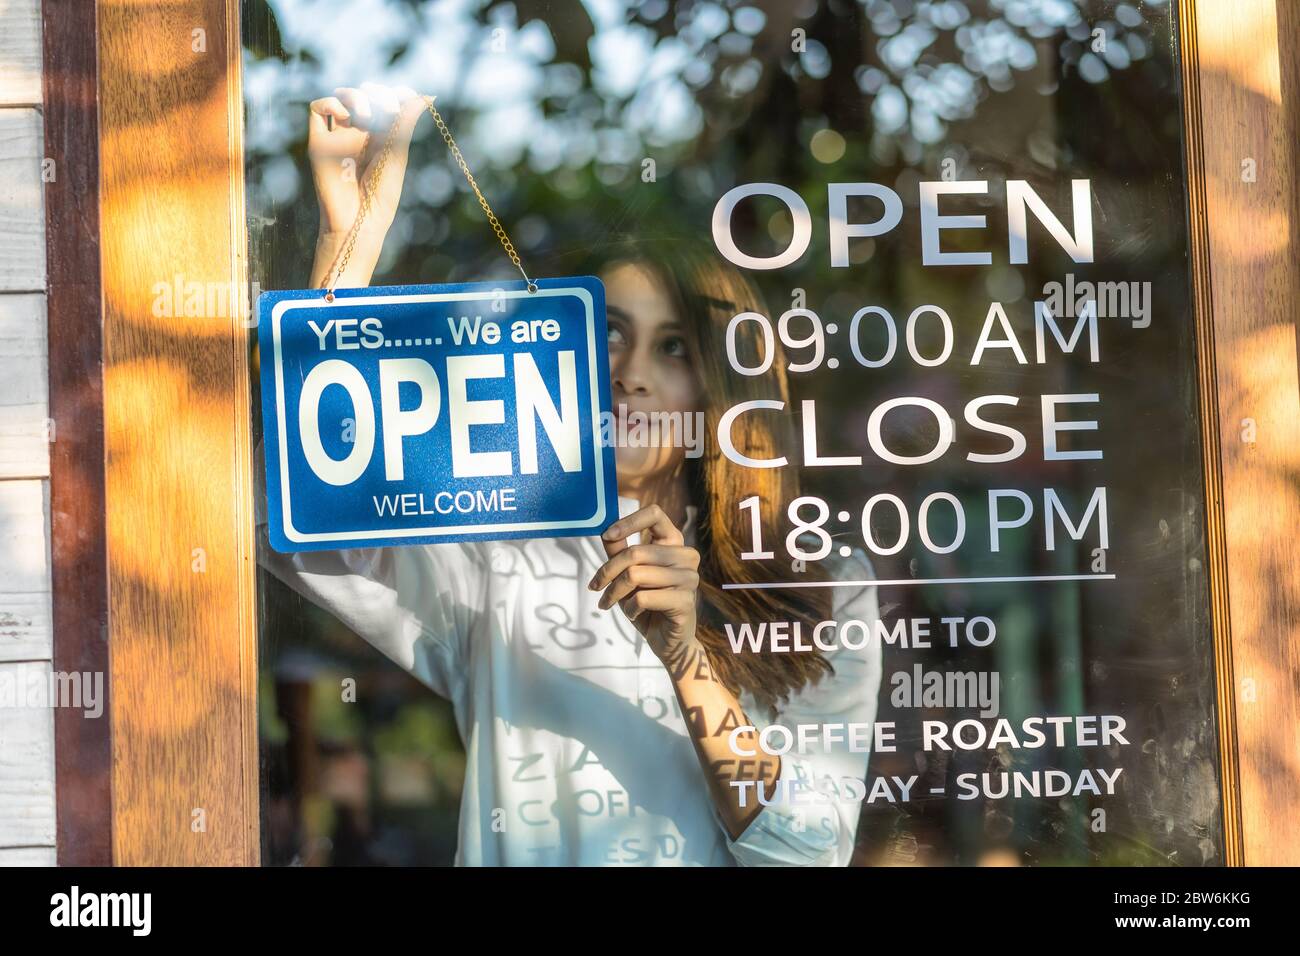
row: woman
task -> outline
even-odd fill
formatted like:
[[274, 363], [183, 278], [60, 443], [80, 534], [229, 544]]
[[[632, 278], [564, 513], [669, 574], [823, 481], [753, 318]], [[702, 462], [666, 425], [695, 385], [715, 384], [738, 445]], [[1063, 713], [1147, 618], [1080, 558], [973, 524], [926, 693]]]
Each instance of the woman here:
[[[606, 286], [613, 403], [619, 414], [704, 411], [706, 451], [689, 459], [679, 433], [656, 445], [616, 449], [620, 518], [600, 537], [377, 548], [281, 555], [264, 550], [262, 561], [452, 703], [468, 757], [457, 858], [459, 864], [847, 864], [852, 852], [868, 754], [841, 747], [780, 755], [763, 753], [755, 731], [777, 716], [782, 725], [873, 722], [880, 672], [878, 645], [860, 652], [774, 653], [732, 649], [726, 626], [797, 620], [807, 629], [824, 618], [875, 620], [875, 587], [724, 591], [722, 582], [763, 580], [777, 573], [764, 562], [740, 561], [752, 529], [738, 502], [756, 493], [773, 512], [797, 497], [790, 469], [741, 470], [708, 443], [725, 408], [752, 397], [787, 398], [781, 374], [741, 378], [730, 371], [719, 339], [731, 315], [761, 308], [747, 282], [702, 258], [615, 249], [599, 272]], [[344, 89], [311, 105], [309, 149], [322, 216], [312, 283], [318, 285], [335, 265], [360, 204], [359, 182], [376, 161], [365, 131], [395, 129], [393, 148], [339, 287], [367, 286], [398, 203], [410, 139], [425, 105], [411, 90]], [[754, 424], [736, 438], [748, 455], [772, 454], [783, 442], [771, 427]], [[872, 575], [860, 553], [837, 577], [859, 581]], [[765, 540], [777, 540], [775, 524], [765, 527]]]

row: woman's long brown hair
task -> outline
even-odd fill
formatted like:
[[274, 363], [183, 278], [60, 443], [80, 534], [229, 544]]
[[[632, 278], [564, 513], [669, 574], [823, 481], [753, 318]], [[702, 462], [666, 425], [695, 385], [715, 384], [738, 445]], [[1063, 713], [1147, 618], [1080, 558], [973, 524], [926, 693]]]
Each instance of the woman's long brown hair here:
[[[704, 399], [703, 455], [686, 461], [691, 494], [697, 509], [701, 609], [698, 635], [715, 673], [733, 693], [749, 691], [761, 707], [772, 712], [793, 693], [832, 671], [822, 652], [733, 651], [724, 626], [780, 621], [801, 621], [805, 631], [830, 615], [829, 589], [722, 589], [722, 583], [762, 583], [789, 579], [781, 563], [740, 559], [740, 554], [751, 546], [752, 518], [738, 504], [751, 496], [759, 497], [763, 543], [773, 551], [783, 540], [784, 510], [800, 494], [794, 467], [747, 469], [725, 458], [717, 444], [717, 427], [722, 414], [739, 403], [761, 398], [783, 401], [787, 411], [747, 415], [733, 427], [732, 438], [739, 452], [754, 458], [789, 456], [795, 447], [784, 358], [779, 343], [769, 371], [757, 376], [740, 376], [729, 366], [725, 344], [727, 326], [735, 315], [748, 311], [771, 317], [756, 286], [711, 250], [691, 247], [679, 240], [629, 240], [605, 245], [595, 262], [588, 262], [592, 272], [602, 272], [622, 263], [633, 263], [647, 269], [661, 281], [683, 317]], [[743, 322], [736, 328], [736, 352], [748, 362], [756, 361], [764, 347], [757, 322]], [[812, 562], [799, 578], [815, 579], [821, 575]]]

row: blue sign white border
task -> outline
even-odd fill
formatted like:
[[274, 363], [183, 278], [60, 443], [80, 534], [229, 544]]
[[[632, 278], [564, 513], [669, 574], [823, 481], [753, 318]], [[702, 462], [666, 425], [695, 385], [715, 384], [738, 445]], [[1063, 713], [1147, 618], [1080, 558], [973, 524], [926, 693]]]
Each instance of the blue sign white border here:
[[[482, 283], [472, 284], [478, 291], [447, 291], [436, 293], [392, 294], [402, 287], [369, 290], [380, 294], [347, 294], [353, 290], [339, 290], [331, 304], [317, 289], [310, 297], [298, 293], [275, 303], [270, 316], [273, 350], [279, 469], [278, 495], [281, 508], [282, 534], [287, 542], [310, 545], [323, 542], [379, 540], [397, 538], [431, 538], [474, 535], [519, 537], [531, 533], [557, 531], [578, 528], [599, 532], [607, 524], [606, 469], [613, 469], [612, 455], [607, 458], [600, 436], [600, 416], [601, 368], [597, 355], [595, 307], [591, 293], [583, 287], [539, 280], [537, 292], [502, 285], [484, 289]], [[589, 380], [593, 425], [591, 438], [596, 476], [596, 508], [590, 517], [565, 521], [483, 525], [468, 525], [310, 533], [297, 530], [292, 521], [281, 339], [281, 325], [284, 315], [293, 310], [450, 301], [551, 297], [574, 296], [583, 304], [587, 322]], [[267, 292], [263, 294], [273, 298], [285, 293]]]

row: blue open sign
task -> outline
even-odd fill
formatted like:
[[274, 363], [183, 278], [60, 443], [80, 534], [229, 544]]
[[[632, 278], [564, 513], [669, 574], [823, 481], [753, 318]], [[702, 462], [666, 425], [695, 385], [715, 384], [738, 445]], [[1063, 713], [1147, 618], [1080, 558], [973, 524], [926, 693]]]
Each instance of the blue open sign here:
[[450, 284], [338, 290], [330, 303], [319, 289], [264, 292], [257, 301], [270, 542], [280, 552], [457, 541], [598, 534], [618, 516], [613, 451], [601, 442], [600, 424], [611, 410], [604, 287], [595, 277], [540, 280], [531, 294], [523, 282]]

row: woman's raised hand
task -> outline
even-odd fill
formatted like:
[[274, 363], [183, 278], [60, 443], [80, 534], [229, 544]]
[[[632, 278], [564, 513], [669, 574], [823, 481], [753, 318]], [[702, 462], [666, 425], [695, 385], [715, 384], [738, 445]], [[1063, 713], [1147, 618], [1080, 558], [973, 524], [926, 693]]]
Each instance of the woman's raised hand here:
[[[367, 285], [399, 205], [412, 135], [427, 106], [425, 99], [410, 88], [365, 83], [358, 87], [342, 87], [310, 104], [308, 153], [320, 210], [320, 229], [312, 285], [319, 285], [336, 257], [361, 208], [363, 178], [373, 193], [371, 206], [365, 218], [345, 276], [339, 276], [338, 285]], [[391, 150], [378, 181], [372, 177], [390, 131], [394, 132]]]
[[[678, 659], [683, 649], [694, 644], [696, 635], [699, 551], [685, 545], [682, 534], [658, 505], [649, 505], [617, 521], [601, 535], [609, 559], [596, 573], [589, 585], [592, 590], [604, 590], [600, 603], [600, 608], [609, 609], [617, 603], [644, 637], [660, 660]], [[629, 545], [626, 538], [639, 531], [642, 543]]]

